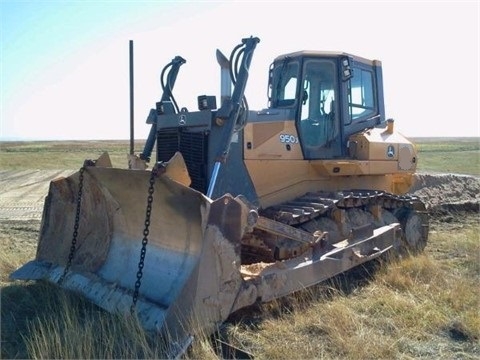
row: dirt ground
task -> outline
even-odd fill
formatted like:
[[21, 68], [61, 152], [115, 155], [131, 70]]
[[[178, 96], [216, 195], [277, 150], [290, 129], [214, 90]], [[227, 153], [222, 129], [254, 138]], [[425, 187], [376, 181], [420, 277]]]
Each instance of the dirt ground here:
[[[48, 191], [49, 183], [52, 179], [63, 176], [67, 176], [74, 172], [73, 170], [11, 170], [7, 171], [0, 171], [0, 221], [9, 220], [41, 220], [44, 198]], [[454, 215], [458, 212], [478, 212], [480, 203], [480, 178], [466, 175], [444, 174], [416, 174], [415, 182], [411, 192], [422, 199], [426, 204], [427, 208], [433, 216], [442, 218]]]
[[456, 225], [468, 222], [480, 225], [480, 218], [478, 215], [480, 212], [480, 178], [474, 176], [450, 174], [417, 174], [411, 192], [420, 198], [425, 203], [430, 215], [430, 221], [433, 226], [447, 229], [452, 225]]
[[466, 175], [444, 174], [417, 174], [415, 177], [415, 182], [411, 192], [422, 199], [426, 204], [428, 209], [434, 211], [442, 209], [461, 210], [465, 211], [478, 210], [480, 199], [480, 178]]
[[48, 191], [50, 181], [58, 177], [70, 175], [74, 171], [70, 170], [61, 171], [57, 170], [0, 170], [0, 221], [7, 220], [41, 220], [44, 199]]

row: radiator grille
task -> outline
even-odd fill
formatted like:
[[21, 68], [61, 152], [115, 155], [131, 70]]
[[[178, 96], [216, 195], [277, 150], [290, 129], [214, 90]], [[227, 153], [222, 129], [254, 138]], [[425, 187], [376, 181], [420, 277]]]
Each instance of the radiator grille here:
[[157, 132], [157, 160], [160, 162], [168, 162], [178, 149], [179, 139], [178, 128], [172, 129], [163, 129]]
[[176, 151], [180, 151], [185, 161], [190, 176], [192, 181], [191, 188], [206, 194], [207, 186], [207, 172], [208, 136], [202, 132], [196, 132], [180, 131], [176, 128], [174, 129], [163, 129], [157, 133], [157, 151], [158, 161], [168, 161], [174, 155]]

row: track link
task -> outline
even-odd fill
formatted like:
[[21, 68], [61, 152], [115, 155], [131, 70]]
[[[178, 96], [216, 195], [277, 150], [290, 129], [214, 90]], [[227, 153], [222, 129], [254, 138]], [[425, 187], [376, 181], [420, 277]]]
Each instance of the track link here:
[[[379, 226], [397, 222], [401, 224], [403, 232], [403, 248], [408, 251], [413, 252], [421, 251], [425, 247], [428, 235], [428, 218], [426, 209], [424, 204], [418, 197], [410, 195], [396, 195], [382, 191], [370, 190], [354, 190], [331, 192], [321, 191], [307, 193], [293, 200], [267, 208], [258, 213], [263, 216], [279, 222], [305, 230], [313, 234], [316, 230], [331, 232], [331, 243], [342, 240], [349, 236], [362, 236], [365, 232], [365, 228], [373, 229]], [[293, 240], [275, 237], [262, 231], [255, 231], [244, 241], [244, 251], [251, 258], [259, 257], [264, 261], [280, 260], [294, 257], [299, 255], [307, 249], [308, 245], [302, 244]]]
[[373, 206], [376, 205], [388, 210], [393, 210], [404, 207], [418, 211], [426, 211], [423, 203], [417, 196], [401, 195], [396, 195], [382, 191], [362, 190], [349, 190], [351, 191], [329, 192], [321, 191], [312, 193], [308, 193], [291, 201], [286, 202], [282, 204], [270, 207], [260, 212], [264, 216], [293, 226], [299, 225], [323, 215], [336, 208], [341, 209], [346, 209]]

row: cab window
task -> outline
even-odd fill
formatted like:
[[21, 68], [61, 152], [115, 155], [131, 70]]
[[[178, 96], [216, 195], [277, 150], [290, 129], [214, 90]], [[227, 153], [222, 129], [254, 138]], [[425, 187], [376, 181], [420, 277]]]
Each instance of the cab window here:
[[373, 76], [372, 72], [361, 69], [354, 69], [353, 77], [349, 81], [349, 107], [350, 121], [349, 123], [358, 121], [370, 117], [375, 114], [375, 103], [373, 81]]

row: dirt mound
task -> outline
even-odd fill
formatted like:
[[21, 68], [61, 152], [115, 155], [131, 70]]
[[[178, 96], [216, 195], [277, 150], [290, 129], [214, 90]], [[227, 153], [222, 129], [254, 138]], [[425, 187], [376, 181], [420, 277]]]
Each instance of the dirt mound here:
[[423, 200], [430, 212], [455, 211], [478, 212], [480, 208], [480, 178], [474, 176], [450, 174], [416, 174], [414, 185], [410, 192]]

